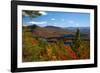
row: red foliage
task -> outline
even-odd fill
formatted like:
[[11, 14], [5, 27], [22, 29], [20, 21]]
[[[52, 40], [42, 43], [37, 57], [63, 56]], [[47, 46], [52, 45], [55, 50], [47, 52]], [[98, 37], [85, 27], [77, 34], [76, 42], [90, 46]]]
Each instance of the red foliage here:
[[79, 51], [80, 49], [81, 48], [76, 49]]
[[70, 46], [64, 46], [64, 47], [68, 52], [68, 53], [71, 57], [73, 59], [79, 59], [76, 54], [71, 48]]

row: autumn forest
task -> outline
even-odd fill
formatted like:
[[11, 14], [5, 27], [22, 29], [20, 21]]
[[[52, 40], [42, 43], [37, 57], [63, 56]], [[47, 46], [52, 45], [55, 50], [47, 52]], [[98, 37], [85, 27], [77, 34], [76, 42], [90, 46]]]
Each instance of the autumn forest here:
[[[72, 60], [89, 59], [90, 57], [90, 30], [89, 26], [83, 27], [83, 26], [80, 21], [79, 26], [77, 23], [77, 27], [74, 22], [75, 21], [69, 21], [70, 25], [67, 25], [68, 23], [68, 21], [65, 21], [69, 19], [68, 16], [64, 17], [68, 13], [54, 12], [32, 11], [27, 10], [23, 10], [22, 12], [23, 16], [22, 15], [23, 19], [22, 34], [22, 61], [25, 62], [48, 61], [57, 61], [68, 60]], [[48, 22], [41, 22], [40, 24], [40, 21], [45, 21], [44, 20]], [[81, 15], [79, 16], [85, 16], [85, 14]], [[57, 16], [57, 15], [59, 15], [59, 19]], [[30, 23], [25, 23], [27, 21]], [[57, 17], [59, 20], [58, 22]], [[80, 20], [81, 22], [81, 19], [77, 19]], [[50, 18], [51, 16], [52, 18], [52, 19]], [[73, 25], [70, 24], [74, 23], [73, 24]], [[78, 15], [80, 14], [75, 14]], [[60, 19], [61, 17], [62, 19]], [[61, 22], [59, 21], [61, 20]], [[65, 24], [66, 22], [67, 24]], [[75, 18], [76, 20], [76, 17]], [[31, 21], [33, 22], [30, 22]]]

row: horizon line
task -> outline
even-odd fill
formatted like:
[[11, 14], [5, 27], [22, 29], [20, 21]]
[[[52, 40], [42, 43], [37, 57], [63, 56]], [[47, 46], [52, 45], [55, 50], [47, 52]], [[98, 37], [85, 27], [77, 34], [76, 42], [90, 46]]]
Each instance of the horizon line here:
[[[31, 25], [22, 24], [22, 26], [29, 26], [36, 25], [40, 27], [45, 27], [50, 26], [59, 27], [61, 26], [48, 25], [44, 26], [40, 26], [36, 24], [29, 24]], [[91, 27], [89, 26], [68, 26], [69, 27]], [[67, 26], [66, 27], [61, 27], [62, 28], [66, 28]]]

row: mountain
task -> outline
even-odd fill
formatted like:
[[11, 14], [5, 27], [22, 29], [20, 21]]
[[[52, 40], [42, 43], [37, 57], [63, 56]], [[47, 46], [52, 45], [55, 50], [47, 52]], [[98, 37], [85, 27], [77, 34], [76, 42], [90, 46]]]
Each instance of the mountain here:
[[45, 26], [45, 28], [57, 29], [63, 29], [61, 27], [53, 26]]
[[26, 32], [26, 30], [30, 32], [32, 32], [33, 36], [36, 36], [46, 38], [58, 37], [58, 38], [63, 36], [70, 35], [75, 35], [77, 28], [81, 29], [80, 30], [80, 34], [82, 38], [90, 38], [90, 28], [88, 27], [69, 27], [65, 28], [67, 27], [63, 28], [54, 26], [49, 26], [41, 27], [35, 24], [27, 26], [23, 26], [23, 32], [25, 30]]
[[64, 29], [71, 32], [76, 32], [77, 28], [79, 28], [80, 32], [83, 33], [90, 33], [90, 28], [88, 27], [68, 27], [64, 28]]
[[69, 32], [73, 32], [75, 35], [77, 28], [79, 28], [81, 37], [88, 38], [90, 38], [90, 27], [68, 27], [63, 29], [67, 30]]
[[31, 31], [34, 36], [38, 36], [46, 38], [57, 37], [61, 37], [62, 35], [71, 34], [73, 33], [71, 32], [69, 32], [64, 29], [59, 27], [51, 26], [41, 27], [34, 24], [34, 25], [27, 26], [23, 26], [24, 30], [23, 28], [24, 31], [26, 27], [29, 31]]

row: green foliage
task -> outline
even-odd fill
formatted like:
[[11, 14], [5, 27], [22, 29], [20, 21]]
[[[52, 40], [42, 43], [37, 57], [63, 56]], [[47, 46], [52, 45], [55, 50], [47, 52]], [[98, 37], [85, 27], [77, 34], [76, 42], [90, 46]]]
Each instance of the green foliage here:
[[39, 13], [39, 11], [34, 11], [30, 10], [32, 11], [27, 10], [23, 10], [23, 16], [30, 16], [31, 18], [35, 18], [42, 15], [43, 14]]
[[[89, 53], [90, 52], [90, 46], [89, 46], [89, 42], [87, 42], [81, 39], [81, 37], [80, 37], [80, 30], [78, 28], [75, 35], [75, 38], [73, 40], [71, 45], [71, 47], [73, 51], [76, 52], [77, 55], [80, 59], [89, 58], [90, 54]], [[85, 56], [84, 55], [85, 55]], [[83, 56], [84, 56], [84, 57]]]
[[65, 46], [64, 41], [65, 40], [58, 40], [57, 42], [51, 43], [47, 42], [45, 39], [38, 36], [33, 35], [32, 32], [29, 31], [29, 28], [24, 28], [23, 26], [22, 36], [23, 40], [22, 38], [22, 53], [23, 51], [22, 56], [23, 54], [22, 58], [23, 62], [27, 62], [38, 61], [43, 61], [58, 60], [64, 60], [68, 59], [69, 60], [73, 59], [73, 57], [77, 55], [79, 58], [80, 59], [88, 59], [90, 56], [89, 41], [85, 41], [81, 39], [80, 34], [80, 32], [78, 28], [74, 39], [73, 40], [71, 47], [69, 46]]
[[73, 50], [73, 51], [77, 52], [79, 50], [76, 50], [80, 47], [82, 40], [81, 42], [80, 35], [80, 31], [81, 30], [77, 29], [75, 36], [72, 42], [71, 46]]
[[59, 42], [57, 42], [57, 45], [59, 49], [59, 51], [63, 52], [64, 56], [68, 57], [70, 60], [71, 57], [68, 53], [68, 49], [67, 51], [64, 47], [64, 41], [63, 40], [59, 40]]

